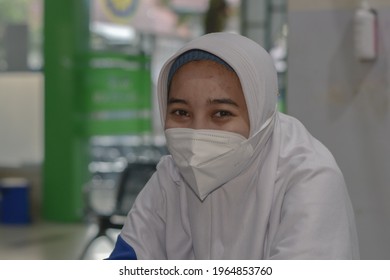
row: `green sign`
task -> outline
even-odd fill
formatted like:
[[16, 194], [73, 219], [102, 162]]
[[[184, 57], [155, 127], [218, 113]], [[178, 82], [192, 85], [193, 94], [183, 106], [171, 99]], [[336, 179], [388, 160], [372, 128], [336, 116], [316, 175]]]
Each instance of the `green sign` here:
[[152, 116], [150, 58], [143, 55], [132, 56], [123, 54], [93, 53], [88, 60], [88, 65], [85, 79], [86, 93], [85, 97], [86, 111], [86, 133], [89, 135], [122, 135], [146, 133], [150, 132], [152, 128], [151, 114]]

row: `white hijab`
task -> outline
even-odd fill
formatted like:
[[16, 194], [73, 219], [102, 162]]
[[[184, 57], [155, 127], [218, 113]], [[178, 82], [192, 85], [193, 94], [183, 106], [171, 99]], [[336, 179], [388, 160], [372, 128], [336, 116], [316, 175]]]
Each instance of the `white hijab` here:
[[234, 69], [240, 80], [249, 112], [250, 124], [250, 136], [252, 136], [259, 130], [266, 120], [272, 116], [276, 108], [278, 92], [277, 77], [275, 68], [272, 59], [266, 51], [255, 42], [245, 37], [236, 34], [228, 33], [214, 33], [205, 35], [194, 40], [182, 48], [167, 61], [162, 68], [158, 81], [158, 96], [161, 118], [164, 126], [167, 103], [167, 93], [168, 87], [167, 83], [169, 71], [176, 58], [186, 51], [193, 49], [200, 49], [212, 53], [225, 61]]
[[[211, 193], [203, 202], [199, 200], [182, 179], [179, 172], [170, 156], [163, 158], [159, 165], [158, 170], [139, 197], [129, 216], [127, 224], [122, 232], [122, 238], [134, 248], [139, 258], [202, 259], [341, 259], [358, 258], [357, 240], [352, 209], [343, 177], [332, 155], [323, 145], [310, 135], [299, 121], [276, 111], [277, 93], [277, 76], [271, 57], [261, 46], [247, 38], [239, 35], [227, 33], [215, 33], [205, 35], [187, 44], [168, 60], [163, 67], [158, 80], [158, 95], [162, 122], [164, 122], [167, 104], [167, 80], [169, 69], [177, 56], [190, 49], [199, 49], [207, 51], [221, 58], [233, 68], [239, 77], [247, 105], [250, 122], [250, 140], [255, 151], [248, 168], [236, 177]], [[265, 130], [258, 132], [265, 122], [272, 120]], [[152, 219], [149, 213], [157, 213], [158, 218]]]

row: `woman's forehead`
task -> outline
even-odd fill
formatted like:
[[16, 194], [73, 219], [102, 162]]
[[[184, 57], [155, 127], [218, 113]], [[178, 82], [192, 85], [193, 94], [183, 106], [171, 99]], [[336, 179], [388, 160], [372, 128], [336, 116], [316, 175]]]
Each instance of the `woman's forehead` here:
[[184, 65], [190, 62], [195, 61], [212, 61], [224, 66], [225, 67], [230, 70], [234, 72], [233, 68], [225, 61], [218, 56], [210, 52], [204, 50], [198, 49], [191, 49], [182, 53], [173, 60], [173, 62], [170, 67], [168, 75], [168, 85], [169, 85], [175, 73]]
[[202, 80], [205, 81], [212, 78], [215, 83], [220, 83], [224, 87], [230, 87], [241, 88], [241, 84], [239, 79], [235, 72], [230, 71], [225, 67], [213, 61], [205, 60], [200, 61], [192, 61], [183, 66], [179, 69], [177, 71], [173, 77], [172, 84], [177, 84], [179, 83], [183, 86], [185, 86], [191, 82], [196, 81], [202, 82]]
[[229, 70], [229, 69], [222, 65], [214, 61], [208, 60], [199, 60], [197, 61], [191, 61], [182, 66], [178, 69], [173, 77], [174, 78], [177, 74], [182, 73], [184, 73], [188, 75], [195, 74], [204, 76], [217, 75], [232, 77], [234, 76], [238, 78], [238, 77], [235, 72]]
[[245, 103], [245, 99], [238, 76], [233, 72], [227, 69], [223, 66], [213, 61], [194, 61], [185, 65], [175, 73], [170, 90], [169, 97], [202, 98], [206, 100], [221, 99], [231, 99], [242, 104]]

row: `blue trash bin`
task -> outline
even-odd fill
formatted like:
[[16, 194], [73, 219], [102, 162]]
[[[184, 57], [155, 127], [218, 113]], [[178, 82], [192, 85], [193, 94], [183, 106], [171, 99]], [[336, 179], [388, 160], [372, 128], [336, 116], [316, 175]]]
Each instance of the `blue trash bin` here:
[[29, 191], [29, 186], [28, 181], [24, 178], [4, 178], [0, 180], [0, 223], [5, 224], [27, 224], [31, 222], [30, 212]]

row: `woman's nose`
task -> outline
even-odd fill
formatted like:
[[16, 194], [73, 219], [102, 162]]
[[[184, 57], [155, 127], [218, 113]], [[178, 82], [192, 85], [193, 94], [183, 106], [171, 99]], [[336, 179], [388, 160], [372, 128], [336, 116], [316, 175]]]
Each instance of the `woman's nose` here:
[[194, 117], [192, 122], [191, 124], [191, 128], [194, 129], [209, 129], [209, 125], [206, 119], [203, 117], [197, 116], [199, 117]]

